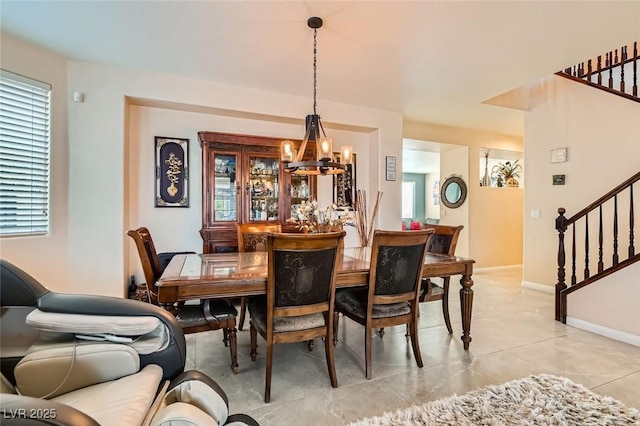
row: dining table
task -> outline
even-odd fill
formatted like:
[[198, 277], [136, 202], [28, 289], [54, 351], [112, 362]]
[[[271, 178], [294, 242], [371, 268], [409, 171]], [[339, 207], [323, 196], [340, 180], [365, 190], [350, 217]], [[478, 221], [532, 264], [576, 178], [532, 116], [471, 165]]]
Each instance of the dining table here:
[[[196, 299], [225, 298], [266, 294], [267, 278], [267, 252], [239, 253], [181, 254], [174, 256], [157, 282], [158, 303], [170, 311], [175, 303]], [[427, 253], [422, 273], [424, 278], [428, 278], [461, 275], [460, 284], [460, 294], [462, 333], [461, 338], [465, 351], [472, 340], [470, 335], [472, 312], [473, 292], [472, 288], [473, 284], [472, 276], [474, 260], [464, 257]], [[336, 268], [336, 288], [367, 286], [369, 279], [371, 247], [356, 247], [354, 248], [341, 248], [342, 255], [338, 257]]]

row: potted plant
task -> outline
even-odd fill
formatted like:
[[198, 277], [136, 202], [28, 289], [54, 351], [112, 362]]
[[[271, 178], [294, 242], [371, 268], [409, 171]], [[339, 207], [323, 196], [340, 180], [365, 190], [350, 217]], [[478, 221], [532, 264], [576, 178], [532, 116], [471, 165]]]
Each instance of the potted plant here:
[[507, 162], [498, 164], [492, 168], [492, 176], [496, 178], [498, 187], [506, 186], [509, 187], [519, 187], [519, 183], [517, 179], [520, 177], [520, 173], [522, 170], [522, 166], [517, 162], [520, 160], [516, 160], [513, 162], [507, 161]]

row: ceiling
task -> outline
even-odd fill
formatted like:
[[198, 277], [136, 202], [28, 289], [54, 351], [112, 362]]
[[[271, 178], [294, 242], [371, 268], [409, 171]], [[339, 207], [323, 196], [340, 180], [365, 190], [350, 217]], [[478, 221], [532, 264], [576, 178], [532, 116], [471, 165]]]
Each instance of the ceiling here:
[[523, 112], [482, 103], [499, 95], [547, 76], [560, 69], [628, 42], [640, 39], [640, 1], [523, 1], [497, 2], [475, 1], [307, 1], [10, 1], [0, 0], [1, 30], [76, 60], [165, 73], [312, 98], [312, 30], [307, 27], [307, 17], [318, 16], [324, 19], [324, 25], [318, 32], [318, 112], [322, 114], [322, 101], [326, 100], [400, 112], [408, 120], [519, 135], [523, 133]]

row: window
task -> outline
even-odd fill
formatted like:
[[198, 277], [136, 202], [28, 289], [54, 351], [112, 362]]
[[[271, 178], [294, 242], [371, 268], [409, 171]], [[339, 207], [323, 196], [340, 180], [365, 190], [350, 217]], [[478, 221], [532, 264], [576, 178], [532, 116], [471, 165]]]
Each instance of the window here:
[[0, 237], [26, 235], [47, 234], [49, 227], [49, 169], [50, 117], [50, 85], [5, 71], [0, 69]]
[[402, 181], [402, 218], [415, 218], [415, 181]]

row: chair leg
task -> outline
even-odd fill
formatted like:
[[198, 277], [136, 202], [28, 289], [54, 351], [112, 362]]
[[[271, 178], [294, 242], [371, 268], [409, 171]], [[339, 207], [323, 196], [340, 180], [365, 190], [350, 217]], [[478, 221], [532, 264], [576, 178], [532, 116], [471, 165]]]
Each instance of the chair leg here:
[[271, 378], [272, 374], [272, 363], [273, 347], [272, 343], [267, 341], [266, 345], [267, 345], [266, 369], [265, 386], [265, 392], [264, 399], [265, 403], [271, 402], [270, 401]]
[[254, 327], [250, 321], [250, 356], [252, 361], [255, 361], [257, 356], [257, 331]]
[[223, 331], [223, 342], [225, 347], [229, 345], [229, 332], [228, 328], [224, 328]]
[[412, 346], [413, 351], [416, 362], [419, 368], [423, 368], [423, 363], [421, 355], [418, 337], [417, 322], [415, 318], [411, 321], [410, 325], [411, 333], [410, 331], [411, 336], [411, 340]]
[[450, 277], [443, 277], [443, 290], [444, 292], [442, 302], [442, 309], [445, 322], [449, 334], [453, 333], [449, 312], [449, 287]]
[[240, 300], [240, 314], [238, 324], [238, 330], [241, 331], [243, 330], [247, 307], [246, 306], [246, 297], [241, 297]]
[[335, 311], [334, 313], [333, 328], [333, 343], [334, 347], [337, 346], [338, 340], [339, 320], [339, 312]]
[[325, 345], [326, 359], [328, 370], [332, 387], [336, 388], [338, 387], [337, 376], [335, 367], [333, 338], [329, 338], [328, 335], [325, 339]]
[[365, 333], [365, 361], [366, 379], [370, 381], [372, 376], [371, 371], [371, 343], [372, 345], [371, 330], [365, 327], [366, 332]]
[[421, 287], [420, 291], [419, 302], [425, 302], [426, 298], [427, 297], [430, 284], [429, 278], [423, 278], [421, 282]]
[[237, 332], [234, 323], [234, 327], [228, 329], [229, 343], [231, 359], [231, 368], [234, 374], [237, 374], [238, 370], [237, 353]]

